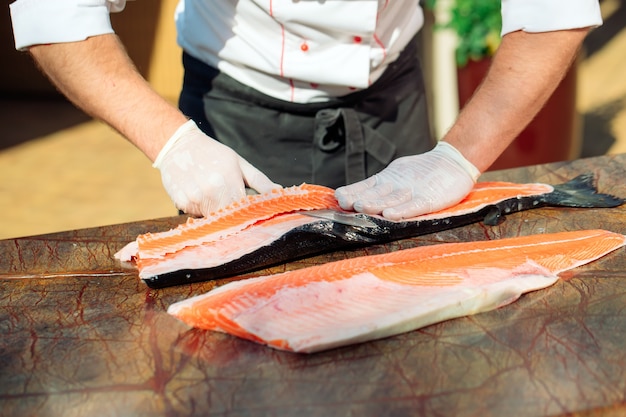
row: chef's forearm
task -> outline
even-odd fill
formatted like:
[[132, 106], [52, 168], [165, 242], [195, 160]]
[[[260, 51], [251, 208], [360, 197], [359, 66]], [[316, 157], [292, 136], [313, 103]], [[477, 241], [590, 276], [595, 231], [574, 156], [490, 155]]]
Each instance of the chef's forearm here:
[[37, 63], [62, 93], [86, 112], [112, 126], [144, 152], [151, 160], [155, 159], [161, 148], [178, 127], [186, 121], [185, 115], [157, 94], [136, 70], [115, 34], [90, 37], [85, 41], [34, 46], [29, 49]]
[[456, 122], [443, 139], [454, 146], [482, 172], [486, 170], [534, 117], [545, 103], [567, 71], [588, 31], [584, 29], [537, 33], [513, 32], [504, 36], [486, 79], [469, 102], [461, 112]]

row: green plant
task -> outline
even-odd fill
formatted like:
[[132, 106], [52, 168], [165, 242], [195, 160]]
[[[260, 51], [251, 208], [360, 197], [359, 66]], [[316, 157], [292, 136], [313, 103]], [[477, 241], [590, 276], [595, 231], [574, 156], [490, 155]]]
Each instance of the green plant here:
[[[471, 60], [479, 60], [493, 55], [500, 44], [500, 34], [502, 25], [500, 7], [501, 9], [501, 0], [450, 0], [450, 21], [442, 23], [437, 22], [435, 27], [452, 29], [458, 36], [458, 43], [455, 53], [457, 66], [463, 67]], [[434, 8], [437, 0], [425, 0], [425, 6], [430, 9]]]

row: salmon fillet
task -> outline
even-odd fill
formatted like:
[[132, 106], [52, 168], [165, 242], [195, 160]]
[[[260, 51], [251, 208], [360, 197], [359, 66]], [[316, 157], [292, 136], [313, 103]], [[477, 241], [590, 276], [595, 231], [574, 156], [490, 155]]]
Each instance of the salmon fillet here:
[[169, 253], [175, 253], [186, 247], [201, 245], [207, 242], [213, 242], [237, 233], [256, 223], [278, 215], [299, 210], [324, 209], [339, 209], [332, 189], [322, 186], [307, 184], [276, 190], [263, 194], [246, 196], [242, 200], [203, 218], [191, 218], [184, 224], [165, 232], [140, 235], [137, 239], [137, 256], [143, 259], [162, 257]]
[[278, 274], [232, 282], [207, 293], [172, 304], [167, 312], [193, 327], [224, 332], [279, 349], [300, 352], [313, 352], [395, 335], [448, 319], [487, 311], [513, 302], [523, 293], [547, 287], [556, 282], [558, 273], [591, 262], [624, 245], [626, 240], [624, 235], [602, 230], [584, 230], [487, 241], [443, 244], [421, 247], [372, 256], [358, 257]]
[[[141, 279], [182, 269], [191, 269], [210, 268], [237, 259], [237, 257], [269, 244], [293, 228], [318, 221], [302, 216], [295, 222], [291, 214], [295, 211], [318, 209], [335, 209], [340, 210], [335, 199], [333, 190], [322, 186], [303, 184], [302, 185], [274, 191], [267, 194], [247, 196], [241, 201], [225, 208], [205, 218], [197, 219], [190, 218], [187, 222], [171, 230], [159, 233], [149, 233], [141, 235], [116, 254], [116, 258], [126, 261], [135, 260]], [[552, 193], [553, 186], [538, 183], [522, 184], [503, 182], [485, 182], [477, 184], [467, 197], [455, 206], [443, 210], [404, 221], [417, 222], [424, 220], [438, 219], [478, 211], [484, 207], [508, 199]], [[267, 239], [260, 239], [259, 235], [265, 235]]]
[[537, 183], [529, 183], [523, 184], [492, 181], [476, 183], [471, 192], [461, 201], [455, 205], [439, 211], [418, 216], [406, 221], [414, 221], [435, 219], [461, 215], [478, 211], [483, 208], [511, 198], [519, 198], [533, 196], [538, 196], [551, 193], [555, 188], [549, 184]]
[[228, 262], [235, 261], [261, 247], [269, 245], [294, 228], [315, 222], [316, 219], [297, 213], [287, 213], [258, 223], [251, 227], [246, 228], [224, 239], [204, 243], [200, 245], [187, 246], [174, 253], [165, 254], [157, 258], [148, 258], [138, 257], [135, 262], [139, 270], [139, 277], [143, 278], [167, 273], [178, 270], [210, 268], [217, 267]]
[[309, 209], [339, 209], [331, 189], [308, 184], [275, 191], [264, 195], [248, 196], [240, 202], [202, 219], [191, 219], [186, 223], [168, 231], [141, 235], [114, 255], [118, 260], [135, 262], [140, 278], [150, 287], [157, 288], [232, 276], [322, 252], [396, 240], [432, 233], [480, 221], [488, 225], [498, 224], [506, 214], [541, 207], [614, 207], [623, 203], [623, 199], [597, 192], [592, 174], [583, 174], [567, 182], [555, 186], [539, 183], [482, 182], [477, 184], [467, 197], [455, 206], [436, 212], [396, 222], [377, 216], [352, 213], [357, 217], [365, 217], [374, 227], [347, 226], [330, 220], [314, 218], [296, 214]]

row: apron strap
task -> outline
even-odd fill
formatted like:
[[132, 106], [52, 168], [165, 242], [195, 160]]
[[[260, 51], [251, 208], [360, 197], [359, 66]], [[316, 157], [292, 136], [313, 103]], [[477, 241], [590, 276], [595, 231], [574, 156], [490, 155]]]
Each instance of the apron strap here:
[[345, 176], [346, 184], [350, 184], [367, 178], [366, 153], [385, 165], [390, 163], [396, 151], [396, 145], [371, 127], [362, 124], [356, 111], [351, 108], [340, 108], [336, 109], [324, 109], [317, 112], [315, 116], [314, 131], [314, 144], [321, 150], [325, 152], [333, 152], [345, 144]]

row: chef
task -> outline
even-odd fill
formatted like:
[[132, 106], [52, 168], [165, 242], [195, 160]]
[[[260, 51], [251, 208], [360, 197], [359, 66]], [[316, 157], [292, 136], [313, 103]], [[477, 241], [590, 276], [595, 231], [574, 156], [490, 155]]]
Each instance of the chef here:
[[262, 193], [281, 186], [310, 182], [337, 188], [336, 197], [343, 208], [399, 220], [453, 205], [468, 194], [481, 172], [485, 171], [539, 111], [563, 77], [590, 28], [602, 24], [598, 0], [502, 0], [503, 38], [487, 77], [445, 136], [436, 144], [431, 137], [421, 71], [413, 41], [424, 22], [419, 0], [180, 0], [175, 14], [178, 42], [183, 49], [184, 81], [178, 109], [159, 96], [138, 73], [110, 24], [109, 13], [122, 11], [127, 0], [17, 0], [10, 5], [16, 48], [29, 51], [56, 87], [85, 112], [111, 125], [141, 150], [161, 172], [163, 185], [177, 207], [190, 215], [205, 215], [242, 197], [248, 187]]

